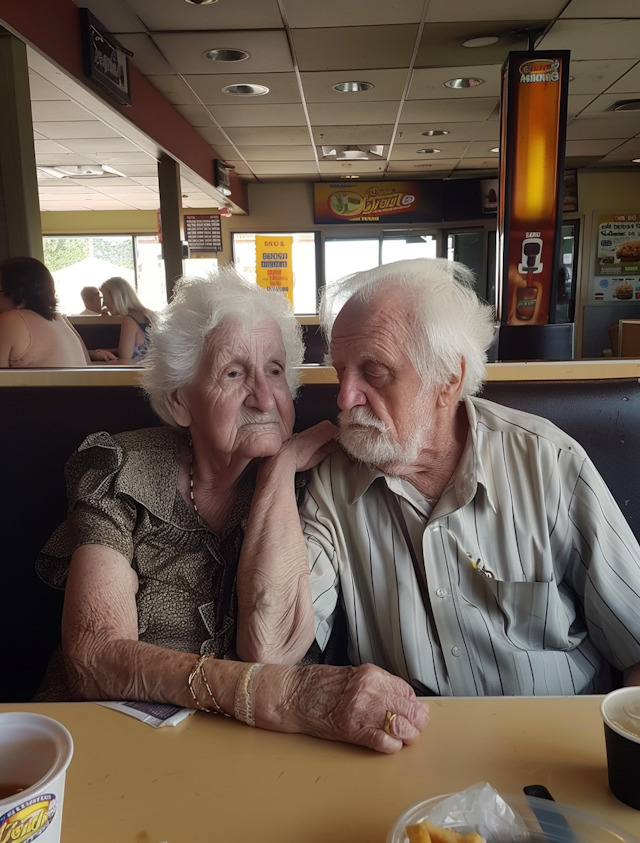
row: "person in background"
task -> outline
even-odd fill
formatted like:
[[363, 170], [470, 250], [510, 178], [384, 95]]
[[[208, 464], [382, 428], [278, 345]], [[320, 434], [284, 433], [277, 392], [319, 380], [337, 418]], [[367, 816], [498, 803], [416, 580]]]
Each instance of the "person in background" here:
[[123, 317], [117, 351], [117, 359], [135, 362], [139, 362], [145, 357], [148, 349], [148, 331], [155, 321], [155, 313], [142, 304], [133, 287], [124, 279], [120, 277], [112, 277], [103, 283], [100, 288], [105, 305], [110, 315]]
[[[286, 300], [245, 281], [229, 266], [207, 279], [188, 279], [177, 286], [171, 304], [157, 317], [142, 380], [152, 407], [166, 425], [112, 436], [104, 432], [90, 435], [66, 464], [70, 516], [47, 543], [36, 564], [39, 575], [49, 584], [66, 590], [62, 627], [62, 658], [53, 659], [40, 699], [141, 700], [169, 703], [233, 716], [249, 725], [351, 742], [392, 753], [415, 741], [427, 723], [427, 710], [404, 681], [370, 665], [358, 667], [317, 664], [318, 654], [306, 654], [314, 639], [313, 612], [309, 605], [302, 620], [296, 606], [308, 603], [308, 568], [293, 585], [295, 594], [280, 615], [278, 595], [292, 585], [260, 562], [265, 519], [289, 508], [303, 554], [295, 497], [307, 477], [303, 474], [283, 490], [281, 480], [312, 467], [333, 448], [334, 426], [326, 421], [294, 436], [292, 432], [297, 376], [295, 369], [303, 360], [302, 332]], [[292, 526], [285, 518], [273, 546], [285, 561], [293, 548], [280, 540]], [[273, 646], [261, 646], [263, 628], [279, 630]], [[247, 565], [244, 548], [254, 549], [256, 562]], [[387, 710], [399, 713], [393, 724], [384, 717]], [[300, 646], [302, 654], [291, 660], [290, 649]]]
[[78, 315], [97, 316], [101, 315], [102, 311], [102, 304], [100, 292], [96, 286], [85, 286], [80, 293], [82, 299], [85, 306], [85, 309]]
[[58, 312], [53, 278], [47, 268], [37, 259], [30, 257], [15, 257], [0, 262], [0, 368], [85, 367], [90, 361], [89, 354], [81, 338], [65, 316]]

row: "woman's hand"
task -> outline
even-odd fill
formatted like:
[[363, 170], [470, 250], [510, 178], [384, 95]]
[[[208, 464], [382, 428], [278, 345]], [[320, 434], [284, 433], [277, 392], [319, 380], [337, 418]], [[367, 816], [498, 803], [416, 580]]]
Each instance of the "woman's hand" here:
[[114, 361], [118, 359], [116, 355], [109, 351], [105, 349], [97, 349], [93, 350], [89, 350], [89, 354], [92, 360], [97, 361]]
[[295, 461], [295, 471], [299, 472], [307, 470], [320, 463], [326, 456], [339, 448], [335, 439], [339, 432], [337, 427], [330, 422], [325, 420], [299, 433], [293, 435], [283, 445], [279, 453], [270, 459], [276, 460], [291, 459]]
[[[357, 667], [334, 667], [322, 665], [288, 669], [285, 676], [274, 684], [271, 671], [279, 669], [268, 666], [256, 677], [255, 693], [256, 721], [258, 726], [283, 732], [300, 732], [322, 738], [357, 744], [385, 753], [393, 753], [417, 741], [420, 733], [427, 725], [429, 717], [428, 706], [417, 699], [413, 690], [405, 681], [373, 665], [368, 664]], [[390, 734], [384, 731], [386, 713], [396, 714], [389, 727]]]

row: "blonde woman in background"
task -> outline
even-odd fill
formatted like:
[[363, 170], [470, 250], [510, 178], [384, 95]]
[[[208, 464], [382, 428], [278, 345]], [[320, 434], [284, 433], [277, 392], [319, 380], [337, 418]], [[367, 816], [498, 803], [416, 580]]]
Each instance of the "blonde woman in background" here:
[[117, 351], [118, 359], [138, 362], [144, 358], [148, 349], [147, 331], [155, 323], [155, 314], [141, 303], [134, 288], [124, 279], [120, 277], [112, 277], [103, 283], [100, 287], [104, 303], [108, 310], [110, 315], [123, 317]]

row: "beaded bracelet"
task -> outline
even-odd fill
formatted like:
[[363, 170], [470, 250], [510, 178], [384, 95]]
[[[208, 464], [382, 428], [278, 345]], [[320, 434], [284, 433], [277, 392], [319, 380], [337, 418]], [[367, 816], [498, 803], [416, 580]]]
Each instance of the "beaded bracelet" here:
[[262, 663], [250, 663], [244, 667], [238, 679], [235, 692], [234, 709], [234, 715], [236, 719], [249, 725], [255, 727], [255, 718], [253, 704], [252, 691], [253, 679], [262, 667]]
[[[207, 659], [216, 657], [212, 654], [207, 654], [200, 657], [193, 666], [188, 679], [188, 686], [198, 709], [215, 714], [220, 714], [227, 717], [232, 717], [224, 711], [217, 701], [212, 691], [204, 670], [204, 664]], [[199, 675], [213, 705], [213, 708], [208, 708], [200, 703], [198, 696], [194, 687], [194, 682], [197, 675]]]

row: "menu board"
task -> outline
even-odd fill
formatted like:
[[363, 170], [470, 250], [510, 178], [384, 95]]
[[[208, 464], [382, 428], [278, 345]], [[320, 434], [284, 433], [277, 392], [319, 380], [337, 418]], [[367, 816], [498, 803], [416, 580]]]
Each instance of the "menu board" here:
[[191, 253], [209, 253], [222, 251], [222, 242], [220, 216], [216, 214], [184, 214], [185, 235]]
[[627, 303], [631, 300], [640, 300], [640, 213], [594, 212], [594, 228], [596, 235], [596, 240], [592, 282], [589, 295], [589, 304], [601, 302], [611, 303]]

